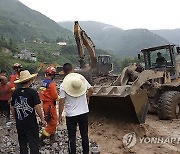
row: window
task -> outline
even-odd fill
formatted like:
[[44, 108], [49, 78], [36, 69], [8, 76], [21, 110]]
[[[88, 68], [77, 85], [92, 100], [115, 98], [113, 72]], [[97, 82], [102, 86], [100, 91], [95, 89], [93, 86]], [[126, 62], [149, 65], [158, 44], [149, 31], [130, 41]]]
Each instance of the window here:
[[144, 57], [146, 62], [146, 65], [151, 68], [158, 67], [158, 61], [157, 63], [158, 55], [159, 53], [161, 58], [159, 59], [163, 59], [165, 60], [160, 67], [163, 66], [172, 66], [171, 54], [170, 53], [169, 48], [165, 48], [167, 49], [161, 49], [153, 51], [146, 52]]

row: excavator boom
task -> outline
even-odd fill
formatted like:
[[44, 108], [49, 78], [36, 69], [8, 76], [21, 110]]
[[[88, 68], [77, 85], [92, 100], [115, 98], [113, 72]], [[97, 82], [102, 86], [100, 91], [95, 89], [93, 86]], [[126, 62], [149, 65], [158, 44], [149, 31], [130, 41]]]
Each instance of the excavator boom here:
[[85, 31], [83, 31], [78, 22], [79, 21], [75, 21], [74, 30], [74, 34], [78, 49], [79, 56], [80, 68], [85, 68], [85, 55], [84, 46], [86, 47], [89, 53], [91, 61], [91, 64], [90, 65], [92, 69], [96, 68], [97, 66], [97, 60], [95, 50], [95, 46], [93, 42], [89, 36], [87, 35]]

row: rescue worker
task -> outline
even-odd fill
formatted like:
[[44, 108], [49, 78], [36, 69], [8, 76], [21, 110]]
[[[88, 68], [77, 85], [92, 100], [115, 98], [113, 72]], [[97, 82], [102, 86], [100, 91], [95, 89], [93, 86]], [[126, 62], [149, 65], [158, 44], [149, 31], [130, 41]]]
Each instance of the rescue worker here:
[[58, 119], [58, 117], [56, 109], [56, 101], [58, 98], [58, 94], [56, 86], [56, 84], [53, 80], [55, 76], [56, 70], [55, 68], [50, 66], [50, 67], [47, 68], [45, 72], [46, 78], [42, 81], [39, 94], [40, 94], [40, 98], [43, 103], [43, 108], [45, 119], [47, 123], [47, 125], [43, 131], [41, 136], [40, 137], [40, 145], [44, 145], [44, 144], [43, 140], [46, 138], [50, 138], [50, 144], [52, 144], [55, 140], [55, 133], [57, 125]]
[[13, 92], [16, 88], [16, 84], [13, 82], [19, 79], [20, 73], [22, 69], [22, 65], [18, 63], [15, 63], [13, 66], [13, 68], [15, 72], [15, 73], [10, 76], [10, 79], [11, 89]]

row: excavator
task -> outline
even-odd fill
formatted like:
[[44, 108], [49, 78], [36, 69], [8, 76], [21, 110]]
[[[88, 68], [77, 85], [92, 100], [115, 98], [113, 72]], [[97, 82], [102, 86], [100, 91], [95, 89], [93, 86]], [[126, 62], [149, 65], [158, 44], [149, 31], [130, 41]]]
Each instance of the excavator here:
[[[74, 28], [74, 35], [76, 42], [78, 50], [79, 59], [80, 67], [79, 73], [83, 74], [91, 83], [96, 84], [103, 80], [104, 79], [110, 78], [115, 79], [115, 75], [114, 77], [112, 73], [113, 71], [113, 66], [112, 59], [110, 55], [100, 55], [97, 57], [96, 55], [95, 46], [93, 42], [89, 36], [87, 34], [80, 26], [78, 22], [79, 21], [75, 21]], [[85, 46], [89, 54], [90, 60], [89, 64], [86, 63], [85, 56]], [[78, 72], [78, 71], [79, 70], [75, 71]]]

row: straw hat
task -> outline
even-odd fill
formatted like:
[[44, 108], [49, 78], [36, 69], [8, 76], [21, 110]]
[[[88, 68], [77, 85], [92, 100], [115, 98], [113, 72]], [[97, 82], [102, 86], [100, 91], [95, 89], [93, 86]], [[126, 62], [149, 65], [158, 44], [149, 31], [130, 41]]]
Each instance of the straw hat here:
[[64, 89], [65, 92], [69, 95], [73, 97], [77, 97], [81, 96], [86, 93], [87, 89], [87, 82], [85, 78], [81, 75], [77, 73], [71, 73], [67, 75], [64, 79], [62, 85]]
[[29, 74], [31, 73], [27, 70], [23, 70], [25, 71], [21, 71], [20, 74], [19, 80], [14, 81], [14, 83], [20, 83], [30, 80], [38, 75], [36, 74]]

